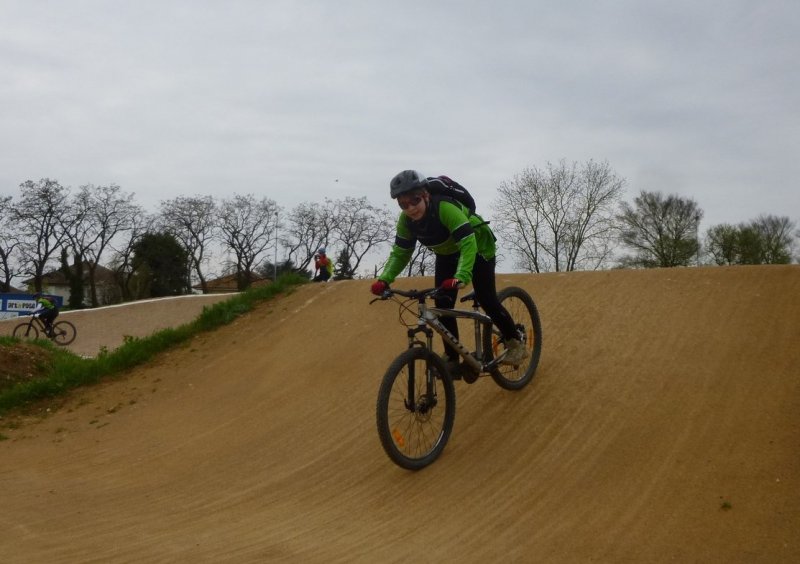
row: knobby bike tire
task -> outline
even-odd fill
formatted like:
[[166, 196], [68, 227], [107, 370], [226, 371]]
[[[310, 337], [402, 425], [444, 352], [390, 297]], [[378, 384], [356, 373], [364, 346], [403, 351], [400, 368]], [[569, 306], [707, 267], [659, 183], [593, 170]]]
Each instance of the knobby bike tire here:
[[[531, 355], [520, 366], [500, 365], [490, 373], [493, 379], [501, 388], [514, 391], [524, 388], [533, 379], [540, 359], [542, 346], [542, 328], [538, 310], [531, 296], [524, 290], [518, 287], [507, 287], [498, 292], [498, 298], [502, 305], [508, 310], [517, 326], [523, 332], [523, 341]], [[495, 355], [502, 340], [502, 336], [496, 326], [492, 326], [491, 343], [484, 344], [489, 346]]]
[[[455, 418], [455, 389], [453, 381], [440, 357], [427, 349], [420, 347], [413, 347], [400, 354], [387, 369], [379, 389], [376, 412], [378, 434], [382, 445], [389, 458], [400, 467], [410, 470], [419, 470], [433, 463], [443, 451], [451, 434]], [[427, 407], [432, 399], [427, 397], [426, 369], [429, 365], [437, 374], [435, 381], [435, 406]], [[414, 375], [412, 404], [409, 400], [409, 381], [412, 371]], [[408, 405], [415, 406], [423, 405], [423, 409], [410, 409]]]
[[50, 338], [54, 343], [60, 346], [65, 346], [71, 343], [75, 340], [77, 332], [75, 327], [70, 321], [62, 320], [53, 324], [53, 337]]
[[33, 322], [28, 321], [19, 324], [13, 329], [12, 335], [20, 339], [33, 340], [39, 338], [39, 331]]

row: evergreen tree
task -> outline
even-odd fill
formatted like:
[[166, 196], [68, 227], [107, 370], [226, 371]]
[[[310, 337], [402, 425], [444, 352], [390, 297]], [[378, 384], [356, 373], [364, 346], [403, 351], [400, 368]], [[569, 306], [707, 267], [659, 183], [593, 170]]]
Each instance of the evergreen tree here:
[[334, 278], [338, 280], [345, 279], [353, 279], [355, 276], [355, 271], [351, 265], [350, 255], [346, 249], [343, 249], [339, 254], [338, 258], [335, 262], [334, 267]]
[[186, 275], [189, 263], [189, 258], [186, 251], [174, 236], [168, 233], [148, 233], [141, 237], [134, 246], [133, 253], [133, 267], [137, 274], [143, 277], [143, 283], [139, 297], [155, 297], [188, 294], [190, 290]]
[[70, 294], [68, 300], [68, 307], [71, 309], [79, 309], [83, 308], [84, 292], [84, 261], [79, 253], [75, 253], [74, 257], [73, 266], [69, 265], [67, 248], [62, 248], [61, 257], [61, 271], [64, 275], [69, 285]]

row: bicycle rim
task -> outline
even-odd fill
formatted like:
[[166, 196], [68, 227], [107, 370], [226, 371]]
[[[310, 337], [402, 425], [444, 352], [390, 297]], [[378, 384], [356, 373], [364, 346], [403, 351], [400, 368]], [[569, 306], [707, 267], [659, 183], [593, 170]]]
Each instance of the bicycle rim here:
[[[405, 351], [394, 360], [385, 374], [379, 390], [377, 405], [377, 427], [382, 446], [391, 460], [400, 467], [410, 470], [419, 470], [435, 461], [444, 449], [452, 431], [455, 415], [455, 389], [452, 381], [439, 357], [425, 348], [413, 348]], [[433, 394], [429, 394], [426, 375], [428, 367], [434, 372]]]
[[[524, 344], [528, 350], [529, 356], [520, 366], [505, 365], [501, 364], [492, 372], [492, 376], [496, 383], [505, 389], [518, 390], [524, 387], [533, 379], [540, 359], [542, 344], [542, 328], [537, 308], [531, 296], [521, 288], [515, 287], [506, 287], [498, 293], [498, 299], [507, 310], [513, 319], [520, 333]], [[497, 328], [493, 327], [491, 344], [494, 357], [502, 351], [503, 347], [503, 339]]]
[[71, 322], [63, 320], [55, 323], [53, 326], [53, 335], [52, 339], [55, 344], [62, 346], [67, 345], [74, 341], [76, 334], [76, 328]]
[[33, 323], [25, 322], [17, 325], [14, 329], [12, 335], [20, 339], [29, 339], [31, 340], [39, 338], [39, 332]]

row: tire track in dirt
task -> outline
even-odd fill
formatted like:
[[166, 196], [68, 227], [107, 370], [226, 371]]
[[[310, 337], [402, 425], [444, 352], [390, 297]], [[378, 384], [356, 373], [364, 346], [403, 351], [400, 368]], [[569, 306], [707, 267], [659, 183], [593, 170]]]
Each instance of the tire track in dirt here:
[[[414, 474], [395, 468], [384, 455], [376, 435], [374, 408], [379, 381], [388, 364], [405, 346], [405, 334], [392, 303], [369, 304], [369, 280], [307, 285], [110, 383], [74, 393], [63, 408], [44, 420], [1, 431], [11, 439], [0, 442], [0, 493], [5, 534], [0, 539], [3, 562], [244, 561], [333, 562], [425, 561], [656, 562], [800, 562], [800, 458], [799, 326], [800, 266], [682, 269], [498, 276], [498, 286], [521, 285], [535, 297], [544, 324], [544, 348], [539, 371], [532, 385], [518, 393], [503, 391], [486, 378], [471, 386], [458, 382], [456, 426], [444, 454], [433, 466]], [[423, 287], [430, 279], [398, 281], [400, 287]]]

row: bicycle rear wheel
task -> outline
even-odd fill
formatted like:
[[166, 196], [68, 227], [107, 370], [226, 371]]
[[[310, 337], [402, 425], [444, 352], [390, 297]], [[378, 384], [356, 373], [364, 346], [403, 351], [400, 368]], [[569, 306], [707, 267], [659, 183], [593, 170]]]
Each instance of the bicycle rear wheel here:
[[[505, 365], [501, 364], [491, 372], [492, 377], [497, 384], [505, 389], [512, 390], [519, 390], [526, 386], [533, 378], [540, 359], [542, 344], [542, 331], [540, 317], [536, 306], [531, 296], [523, 289], [516, 287], [506, 287], [498, 293], [498, 299], [513, 318], [521, 338], [529, 353], [529, 357], [519, 366]], [[494, 357], [501, 351], [500, 346], [503, 342], [503, 338], [496, 326], [492, 326], [492, 338], [491, 349]]]
[[54, 343], [60, 346], [66, 346], [75, 340], [77, 331], [75, 327], [71, 322], [64, 320], [54, 323], [53, 328], [53, 335], [51, 338]]
[[[384, 376], [379, 390], [376, 410], [378, 435], [385, 452], [393, 462], [404, 469], [419, 470], [432, 463], [438, 458], [445, 447], [453, 428], [455, 416], [455, 388], [452, 380], [439, 356], [425, 348], [415, 347], [403, 352], [392, 362]], [[434, 375], [429, 388], [427, 375], [429, 370]]]
[[33, 340], [39, 338], [39, 331], [36, 326], [32, 321], [29, 321], [18, 324], [14, 329], [12, 335], [16, 338]]

